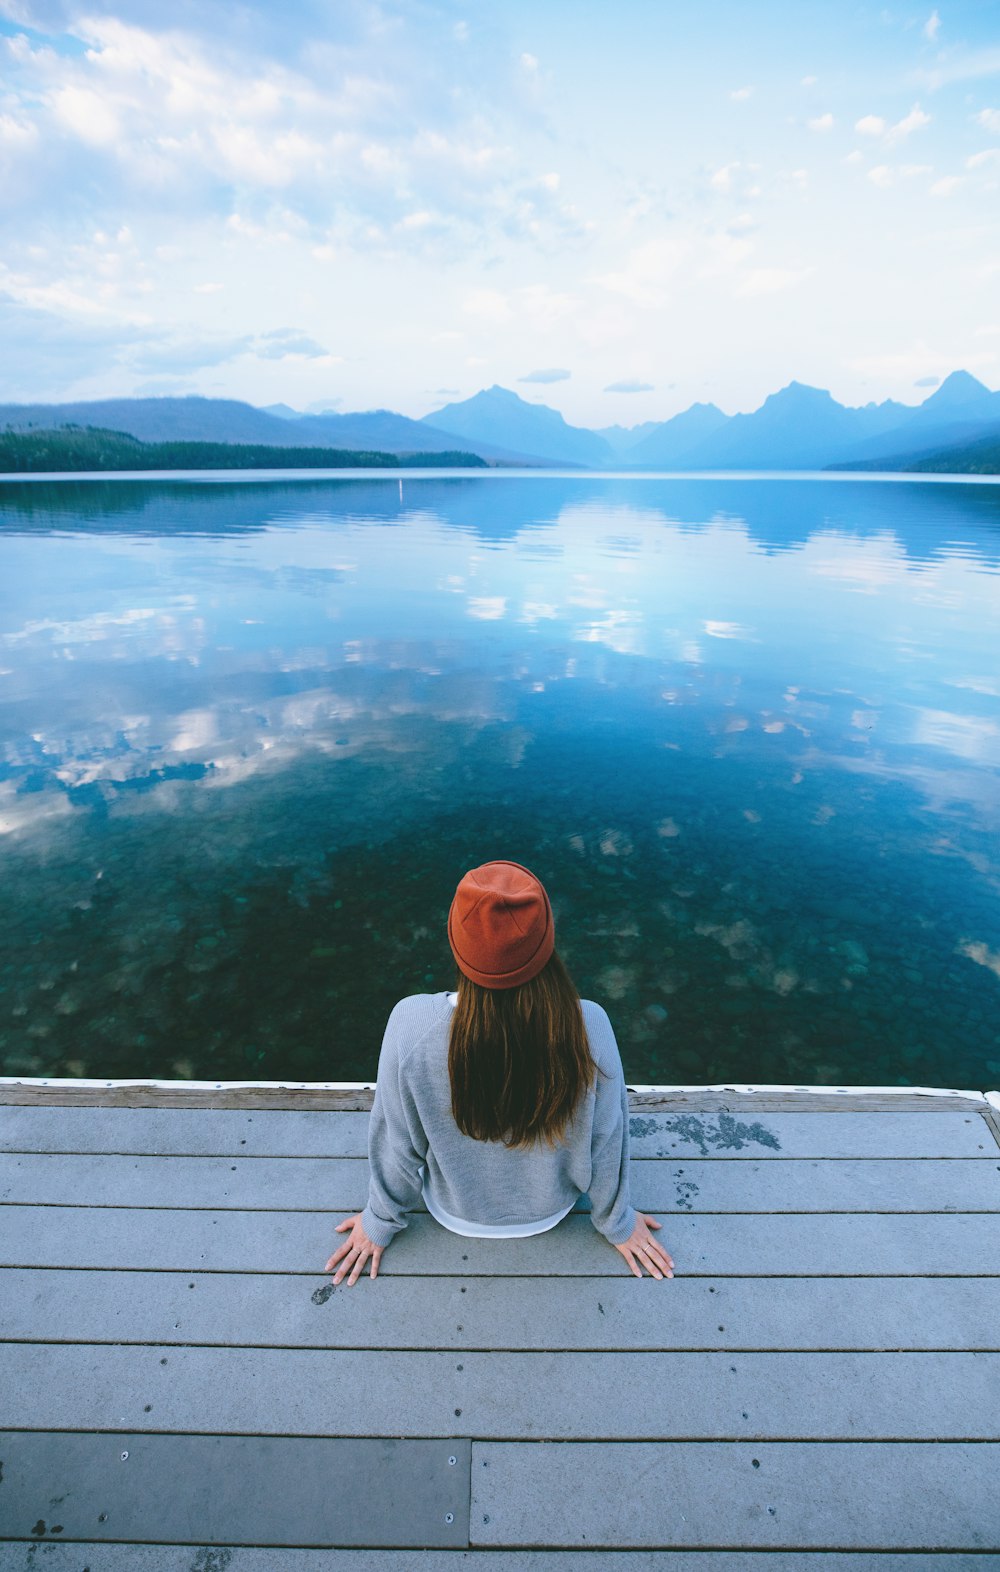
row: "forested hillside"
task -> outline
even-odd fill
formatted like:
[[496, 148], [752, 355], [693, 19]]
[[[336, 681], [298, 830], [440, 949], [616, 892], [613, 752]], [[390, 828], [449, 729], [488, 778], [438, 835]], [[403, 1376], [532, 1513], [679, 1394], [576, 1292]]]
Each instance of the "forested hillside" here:
[[399, 455], [382, 452], [339, 449], [189, 441], [143, 442], [124, 433], [89, 427], [65, 427], [56, 430], [0, 431], [0, 473], [42, 473], [230, 469], [290, 469], [440, 467], [488, 467], [478, 456], [458, 451]]

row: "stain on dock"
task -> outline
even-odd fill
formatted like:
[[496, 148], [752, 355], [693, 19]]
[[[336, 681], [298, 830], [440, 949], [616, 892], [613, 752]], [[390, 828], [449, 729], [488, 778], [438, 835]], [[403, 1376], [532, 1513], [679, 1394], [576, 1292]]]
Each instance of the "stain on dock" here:
[[[714, 1119], [688, 1114], [657, 1118], [638, 1116], [631, 1117], [629, 1126], [631, 1138], [639, 1139], [658, 1134], [675, 1136], [678, 1141], [696, 1146], [701, 1157], [724, 1151], [738, 1151], [755, 1144], [777, 1151], [781, 1149], [777, 1136], [759, 1121], [745, 1122], [726, 1112], [720, 1112]], [[668, 1155], [663, 1148], [657, 1150], [657, 1156]]]

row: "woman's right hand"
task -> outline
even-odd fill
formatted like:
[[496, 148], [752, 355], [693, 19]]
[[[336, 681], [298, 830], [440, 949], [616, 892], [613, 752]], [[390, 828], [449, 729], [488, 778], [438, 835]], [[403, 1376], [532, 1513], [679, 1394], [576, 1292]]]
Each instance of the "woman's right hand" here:
[[641, 1278], [643, 1266], [654, 1278], [673, 1277], [673, 1261], [668, 1253], [650, 1233], [650, 1228], [660, 1229], [661, 1225], [654, 1216], [638, 1213], [633, 1233], [628, 1240], [614, 1246], [625, 1258], [633, 1274]]

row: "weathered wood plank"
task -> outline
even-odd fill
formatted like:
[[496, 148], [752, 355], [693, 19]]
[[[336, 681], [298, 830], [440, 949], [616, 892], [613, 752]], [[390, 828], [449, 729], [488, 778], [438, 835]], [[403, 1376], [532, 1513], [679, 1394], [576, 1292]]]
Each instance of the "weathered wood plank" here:
[[676, 1277], [667, 1290], [649, 1278], [474, 1277], [467, 1279], [386, 1277], [374, 1285], [334, 1286], [324, 1278], [253, 1274], [6, 1269], [0, 1281], [0, 1338], [19, 1341], [190, 1344], [319, 1348], [594, 1349], [822, 1349], [845, 1350], [940, 1349], [1000, 1351], [1000, 1278], [858, 1278], [772, 1279]]
[[370, 1550], [207, 1547], [76, 1542], [68, 1545], [46, 1538], [43, 1560], [38, 1538], [26, 1543], [0, 1543], [0, 1572], [103, 1572], [463, 1572], [577, 1572], [589, 1567], [595, 1572], [997, 1572], [998, 1558], [990, 1552], [950, 1553], [945, 1564], [937, 1553], [905, 1552], [741, 1551], [738, 1568], [731, 1551], [600, 1551], [589, 1559], [582, 1550]]
[[225, 1434], [444, 1437], [457, 1434], [510, 1439], [885, 1439], [1000, 1440], [1000, 1355], [988, 1353], [479, 1352], [314, 1350], [7, 1343], [0, 1345], [0, 1384], [10, 1428], [29, 1430], [144, 1430]]
[[0, 1097], [6, 1105], [65, 1107], [171, 1108], [190, 1110], [230, 1109], [237, 1110], [370, 1111], [374, 1095], [374, 1077], [370, 1086], [356, 1089], [308, 1085], [292, 1087], [265, 1084], [161, 1082], [114, 1082], [102, 1083], [20, 1078], [1, 1080]]
[[[233, 1208], [241, 1210], [360, 1210], [367, 1200], [369, 1168], [365, 1158], [298, 1159], [135, 1156], [0, 1154], [0, 1203], [122, 1208]], [[796, 1212], [1000, 1212], [1000, 1161], [990, 1158], [948, 1160], [794, 1160], [779, 1164], [733, 1164], [707, 1159], [637, 1164], [631, 1186], [634, 1206], [647, 1211], [771, 1213]]]
[[[0, 1078], [0, 1102], [11, 1105], [80, 1106], [96, 1107], [337, 1111], [370, 1110], [374, 1094], [374, 1079], [368, 1085], [309, 1083], [264, 1083], [160, 1081], [79, 1081], [74, 1079]], [[770, 1087], [689, 1085], [628, 1090], [632, 1110], [744, 1111], [752, 1118], [764, 1112], [809, 1110], [898, 1112], [904, 1109], [982, 1112], [985, 1094], [979, 1090], [775, 1085]]]
[[[222, 1109], [0, 1106], [0, 1149], [5, 1151], [289, 1157], [366, 1156], [368, 1115], [362, 1112], [244, 1111]], [[760, 1117], [744, 1106], [734, 1112], [642, 1111], [632, 1114], [632, 1158], [713, 1156], [733, 1159], [974, 1157], [995, 1154], [982, 1114], [962, 1108], [930, 1112], [921, 1108], [873, 1113], [843, 1109], [835, 1112], [779, 1112]]]
[[712, 1444], [687, 1442], [671, 1444], [546, 1443], [473, 1445], [471, 1542], [481, 1546], [560, 1545], [593, 1548], [632, 1546], [790, 1546], [863, 1549], [913, 1548], [1000, 1550], [1000, 1498], [995, 1487], [1000, 1467], [1000, 1444]]
[[[988, 1214], [862, 1215], [795, 1214], [753, 1217], [679, 1214], [665, 1219], [660, 1236], [674, 1259], [677, 1273], [716, 1276], [1000, 1276], [1000, 1216]], [[0, 1247], [0, 1266], [101, 1267], [134, 1270], [252, 1271], [316, 1275], [342, 1237], [333, 1231], [342, 1214], [220, 1211], [157, 1211], [11, 1206], [4, 1208]], [[571, 1215], [546, 1235], [524, 1239], [470, 1239], [451, 1234], [425, 1215], [417, 1215], [384, 1253], [380, 1274], [437, 1275], [623, 1276], [629, 1271], [623, 1259], [595, 1230], [586, 1215]]]
[[3, 1434], [5, 1532], [27, 1536], [40, 1524], [50, 1533], [57, 1522], [64, 1537], [97, 1540], [193, 1541], [199, 1544], [229, 1543], [315, 1545], [465, 1545], [468, 1537], [469, 1443], [222, 1436], [32, 1434], [14, 1431]]

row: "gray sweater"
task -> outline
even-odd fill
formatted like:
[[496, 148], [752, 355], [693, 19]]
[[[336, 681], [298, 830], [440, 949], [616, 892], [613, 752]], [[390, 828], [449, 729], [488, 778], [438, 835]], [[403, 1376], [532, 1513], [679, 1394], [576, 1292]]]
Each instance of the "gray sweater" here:
[[584, 1000], [582, 1006], [591, 1053], [602, 1073], [580, 1101], [561, 1144], [549, 1149], [541, 1140], [527, 1150], [509, 1149], [499, 1141], [476, 1141], [459, 1131], [452, 1116], [448, 1060], [449, 1033], [453, 1010], [446, 993], [409, 995], [394, 1007], [387, 1024], [379, 1060], [376, 1091], [369, 1126], [370, 1187], [361, 1223], [373, 1244], [384, 1247], [407, 1223], [407, 1213], [419, 1205], [424, 1184], [433, 1202], [452, 1217], [484, 1224], [526, 1223], [550, 1216], [588, 1194], [593, 1225], [613, 1244], [623, 1243], [635, 1228], [636, 1214], [629, 1200], [629, 1114], [623, 1067], [610, 1021], [600, 1005]]

